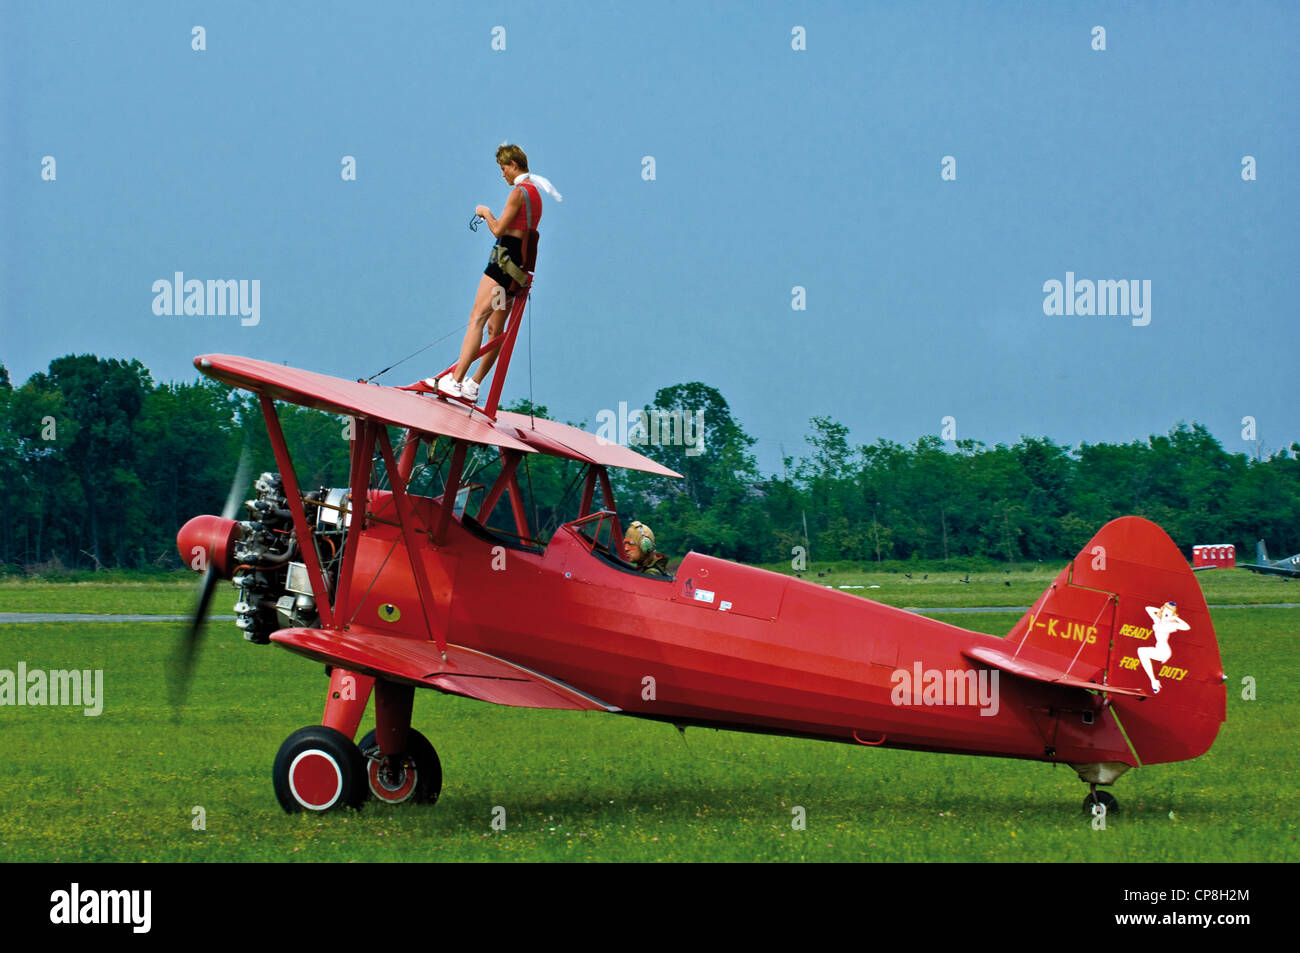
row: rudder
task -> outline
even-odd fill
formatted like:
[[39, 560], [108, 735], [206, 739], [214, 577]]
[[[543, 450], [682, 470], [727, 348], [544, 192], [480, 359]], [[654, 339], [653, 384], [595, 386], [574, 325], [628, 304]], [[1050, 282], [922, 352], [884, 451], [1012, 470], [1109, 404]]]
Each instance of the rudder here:
[[1185, 760], [1203, 754], [1214, 741], [1226, 713], [1225, 678], [1213, 625], [1199, 583], [1181, 552], [1159, 525], [1132, 515], [1106, 523], [1006, 637], [1018, 657], [1054, 668], [1072, 677], [1123, 690], [1105, 693], [1139, 762], [1146, 764]]

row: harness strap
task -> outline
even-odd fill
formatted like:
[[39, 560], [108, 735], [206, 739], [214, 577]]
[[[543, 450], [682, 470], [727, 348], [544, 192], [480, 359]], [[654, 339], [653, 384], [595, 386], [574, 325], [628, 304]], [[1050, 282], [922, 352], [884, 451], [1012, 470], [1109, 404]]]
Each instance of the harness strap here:
[[529, 245], [533, 231], [533, 219], [530, 190], [524, 183], [520, 187], [524, 196], [526, 219], [526, 229], [521, 244], [521, 252], [522, 262], [517, 264], [511, 260], [506, 250], [499, 246], [494, 248], [493, 255], [498, 267], [514, 281], [521, 289], [529, 286], [531, 277], [524, 267], [529, 260]]
[[526, 232], [523, 240], [522, 249], [522, 254], [525, 261], [528, 259], [528, 247], [529, 239], [533, 230], [533, 221], [531, 205], [531, 195], [527, 187], [521, 186], [524, 194], [524, 198], [526, 209]]
[[490, 254], [490, 261], [522, 288], [527, 286], [531, 280], [529, 274], [512, 260], [506, 247], [501, 245], [494, 245]]
[[531, 199], [532, 191], [528, 188], [524, 189], [527, 230], [522, 243], [522, 255], [523, 259], [521, 263], [525, 270], [535, 269], [536, 257], [536, 242], [537, 234], [532, 210]]

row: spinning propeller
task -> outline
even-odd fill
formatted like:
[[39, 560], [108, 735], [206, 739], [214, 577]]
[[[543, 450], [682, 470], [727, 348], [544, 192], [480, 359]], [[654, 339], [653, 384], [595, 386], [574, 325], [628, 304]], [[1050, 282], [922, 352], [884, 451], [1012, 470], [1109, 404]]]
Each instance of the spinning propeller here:
[[191, 622], [174, 660], [172, 684], [172, 700], [177, 706], [184, 701], [199, 649], [201, 633], [218, 580], [229, 577], [233, 566], [234, 544], [238, 536], [238, 523], [234, 518], [247, 484], [251, 460], [251, 446], [245, 441], [231, 486], [220, 517], [200, 516], [190, 520], [178, 533], [178, 548], [183, 558], [202, 556], [204, 569]]

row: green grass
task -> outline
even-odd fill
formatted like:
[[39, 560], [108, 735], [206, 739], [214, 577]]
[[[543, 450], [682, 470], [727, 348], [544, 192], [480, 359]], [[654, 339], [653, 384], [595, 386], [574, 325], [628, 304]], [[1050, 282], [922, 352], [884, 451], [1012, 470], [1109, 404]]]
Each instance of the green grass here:
[[1283, 577], [1253, 573], [1243, 569], [1221, 570], [1217, 569], [1196, 574], [1208, 602], [1214, 604], [1283, 603], [1300, 603], [1300, 580], [1291, 580]]
[[[0, 612], [51, 612], [117, 614], [184, 614], [192, 612], [197, 596], [199, 576], [189, 571], [170, 574], [115, 574], [110, 581], [83, 580], [63, 582], [35, 578], [9, 577], [0, 580]], [[219, 597], [229, 592], [231, 599], [219, 598], [213, 611], [222, 614], [229, 613], [235, 591], [227, 585], [217, 592]]]
[[[1293, 861], [1299, 858], [1295, 725], [1300, 718], [1300, 666], [1293, 651], [1300, 610], [1248, 609], [1215, 613], [1229, 683], [1228, 718], [1212, 751], [1195, 761], [1129, 771], [1113, 789], [1123, 808], [1104, 831], [1093, 831], [1078, 810], [1086, 789], [1068, 767], [1000, 759], [937, 755], [693, 729], [682, 739], [672, 727], [615, 715], [501, 708], [432, 692], [417, 692], [414, 724], [437, 745], [446, 777], [442, 798], [434, 806], [381, 807], [321, 816], [283, 815], [272, 793], [269, 768], [282, 739], [297, 728], [318, 722], [327, 683], [319, 666], [277, 649], [246, 645], [229, 624], [212, 624], [188, 705], [178, 716], [167, 704], [163, 664], [182, 628], [176, 623], [0, 626], [0, 668], [103, 668], [106, 705], [98, 718], [65, 708], [0, 708], [4, 741], [0, 766], [0, 861], [770, 860]], [[945, 615], [943, 620], [1000, 635], [1012, 625], [1014, 614]], [[1241, 700], [1241, 676], [1257, 678], [1258, 700]], [[192, 807], [206, 809], [206, 831], [191, 830]], [[793, 807], [807, 810], [807, 830], [791, 829]], [[492, 811], [506, 810], [506, 831], [491, 831]]]

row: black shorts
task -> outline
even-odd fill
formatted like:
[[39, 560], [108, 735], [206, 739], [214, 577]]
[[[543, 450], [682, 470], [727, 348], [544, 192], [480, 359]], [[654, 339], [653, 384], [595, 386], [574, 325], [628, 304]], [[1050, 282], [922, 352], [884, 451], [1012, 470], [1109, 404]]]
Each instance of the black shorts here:
[[[522, 238], [508, 235], [498, 237], [496, 245], [505, 249], [511, 261], [521, 267], [523, 261]], [[490, 258], [488, 265], [485, 269], [484, 274], [508, 291], [514, 291], [515, 282]]]

